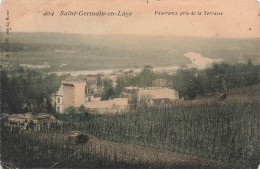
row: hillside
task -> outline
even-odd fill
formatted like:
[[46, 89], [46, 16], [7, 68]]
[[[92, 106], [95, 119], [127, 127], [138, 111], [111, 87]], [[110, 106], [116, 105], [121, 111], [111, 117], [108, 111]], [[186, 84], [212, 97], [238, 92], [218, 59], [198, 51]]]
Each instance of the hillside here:
[[[157, 36], [125, 35], [81, 35], [69, 34], [47, 33], [11, 33], [10, 38], [10, 60], [20, 63], [33, 64], [43, 64], [43, 62], [48, 62], [51, 71], [64, 71], [87, 70], [114, 69], [143, 67], [145, 65], [159, 66], [174, 66], [186, 64], [190, 64], [192, 62], [184, 55], [189, 52], [195, 52], [201, 54], [201, 56], [213, 59], [223, 60], [224, 62], [232, 64], [237, 63], [246, 63], [250, 57], [254, 64], [260, 64], [260, 50], [260, 38], [246, 39], [232, 39], [210, 38], [198, 38], [176, 37]], [[5, 44], [1, 43], [1, 50], [2, 52]]]
[[[2, 161], [24, 168], [39, 167], [51, 167], [49, 166], [75, 168], [85, 166], [92, 166], [88, 168], [191, 168], [242, 168], [240, 169], [256, 168], [259, 163], [258, 138], [257, 131], [259, 123], [258, 121], [259, 113], [259, 85], [249, 87], [233, 89], [227, 92], [228, 94], [227, 100], [221, 101], [217, 99], [218, 95], [207, 98], [202, 98], [192, 101], [182, 101], [183, 104], [176, 105], [171, 109], [157, 109], [132, 113], [128, 113], [121, 115], [104, 115], [82, 122], [62, 122], [58, 121], [50, 122], [44, 121], [39, 123], [40, 127], [32, 133], [18, 133], [19, 128], [2, 128], [3, 140], [1, 140], [4, 145]], [[70, 144], [66, 141], [68, 134], [72, 131], [80, 131], [89, 134], [90, 138], [88, 143], [79, 145]]]

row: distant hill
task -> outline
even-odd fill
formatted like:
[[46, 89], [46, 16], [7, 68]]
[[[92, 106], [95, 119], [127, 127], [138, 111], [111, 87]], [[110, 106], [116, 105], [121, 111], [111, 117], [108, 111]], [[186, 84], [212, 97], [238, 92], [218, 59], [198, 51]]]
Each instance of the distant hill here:
[[[200, 53], [203, 57], [207, 57], [213, 59], [221, 59], [227, 63], [231, 63], [246, 62], [250, 58], [254, 64], [260, 64], [260, 38], [244, 39], [200, 38], [176, 37], [137, 35], [82, 35], [70, 34], [48, 33], [10, 33], [10, 59], [20, 63], [35, 64], [44, 62], [48, 62], [51, 66], [51, 71], [95, 70], [99, 69], [130, 68], [141, 67], [145, 65], [158, 66], [172, 66], [189, 64], [191, 61], [183, 55], [189, 51]], [[1, 52], [4, 48], [3, 42], [1, 44]]]

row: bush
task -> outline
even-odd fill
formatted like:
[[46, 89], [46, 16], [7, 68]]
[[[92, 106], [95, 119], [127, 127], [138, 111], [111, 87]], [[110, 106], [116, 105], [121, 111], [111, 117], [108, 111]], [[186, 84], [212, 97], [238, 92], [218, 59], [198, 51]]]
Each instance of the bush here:
[[94, 115], [89, 113], [87, 109], [83, 106], [82, 106], [78, 109], [76, 109], [72, 107], [67, 108], [65, 111], [65, 113], [60, 113], [58, 112], [54, 113], [54, 116], [59, 120], [66, 122], [79, 122], [86, 121], [90, 120], [94, 118], [100, 117], [100, 115]]

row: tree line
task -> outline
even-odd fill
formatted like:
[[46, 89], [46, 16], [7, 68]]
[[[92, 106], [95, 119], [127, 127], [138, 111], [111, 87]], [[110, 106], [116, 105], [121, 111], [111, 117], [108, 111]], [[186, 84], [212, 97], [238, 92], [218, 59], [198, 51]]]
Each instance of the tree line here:
[[120, 97], [121, 90], [125, 87], [131, 86], [142, 87], [153, 87], [153, 81], [157, 79], [163, 79], [169, 82], [172, 82], [169, 88], [172, 88], [179, 92], [179, 97], [186, 99], [194, 99], [198, 96], [204, 96], [218, 92], [222, 92], [229, 89], [243, 87], [251, 86], [260, 82], [260, 67], [258, 64], [257, 66], [252, 64], [250, 59], [247, 64], [236, 64], [232, 65], [223, 63], [217, 63], [212, 65], [212, 66], [202, 70], [194, 69], [196, 68], [186, 69], [179, 69], [174, 75], [170, 75], [166, 73], [162, 73], [154, 72], [151, 66], [145, 66], [142, 71], [138, 74], [134, 76], [128, 76], [122, 77], [117, 79], [117, 83], [116, 87], [112, 87], [112, 81], [106, 78], [103, 83], [104, 85], [104, 90], [102, 94], [102, 100], [107, 100], [113, 98]]
[[[104, 85], [104, 90], [102, 94], [102, 100], [112, 99], [120, 96], [120, 94], [123, 88], [128, 86], [147, 87], [151, 87], [154, 80], [159, 79], [164, 79], [172, 82], [171, 88], [172, 88], [179, 92], [180, 97], [186, 99], [194, 99], [198, 96], [205, 96], [209, 94], [214, 94], [217, 92], [222, 92], [232, 88], [245, 87], [259, 83], [260, 66], [253, 65], [250, 59], [247, 64], [240, 64], [230, 65], [223, 63], [215, 64], [208, 68], [203, 70], [194, 69], [178, 70], [175, 75], [169, 75], [165, 73], [157, 73], [153, 71], [151, 66], [145, 66], [142, 71], [134, 76], [133, 75], [129, 75], [117, 79], [117, 83], [116, 87], [112, 87], [112, 81], [108, 79], [104, 79], [102, 83], [100, 79], [98, 86]], [[2, 113], [21, 113], [30, 112], [34, 113], [55, 111], [51, 104], [52, 100], [50, 95], [58, 91], [60, 84], [60, 78], [54, 74], [48, 74], [47, 72], [32, 70], [27, 70], [20, 68], [20, 69], [9, 71], [1, 70], [1, 80], [0, 87], [1, 97], [0, 104]]]
[[43, 72], [34, 70], [27, 70], [20, 68], [19, 69], [10, 71], [2, 70], [0, 71], [1, 77], [0, 88], [1, 96], [0, 103], [1, 109], [1, 113], [6, 113], [11, 114], [31, 112], [34, 114], [44, 112], [54, 112], [55, 110], [52, 104], [52, 99], [51, 95], [57, 91], [60, 84], [60, 80], [58, 76], [54, 74], [48, 74], [47, 72]]
[[193, 99], [199, 96], [205, 96], [210, 94], [214, 94], [218, 92], [223, 92], [229, 89], [243, 87], [251, 86], [256, 84], [260, 82], [260, 66], [256, 66], [252, 64], [250, 59], [247, 64], [240, 64], [230, 65], [223, 63], [217, 64], [213, 64], [212, 67], [202, 70], [192, 69], [182, 70], [178, 70], [177, 73], [173, 78], [173, 88], [179, 92], [180, 97], [187, 99]]
[[157, 79], [164, 79], [171, 80], [171, 76], [166, 73], [158, 73], [153, 71], [153, 67], [149, 65], [145, 66], [144, 66], [141, 72], [133, 76], [133, 74], [127, 75], [123, 77], [118, 78], [117, 81], [116, 87], [113, 87], [112, 85], [112, 81], [108, 79], [105, 79], [103, 83], [104, 85], [104, 90], [102, 94], [102, 100], [106, 100], [119, 97], [121, 92], [124, 87], [134, 86], [137, 87], [142, 87], [144, 88], [153, 86], [153, 81]]

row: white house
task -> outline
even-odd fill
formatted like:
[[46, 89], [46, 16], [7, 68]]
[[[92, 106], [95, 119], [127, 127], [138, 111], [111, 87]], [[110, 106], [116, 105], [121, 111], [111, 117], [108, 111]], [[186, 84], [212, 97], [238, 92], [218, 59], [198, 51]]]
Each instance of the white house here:
[[166, 88], [160, 87], [147, 87], [149, 88], [144, 88], [139, 90], [137, 96], [137, 101], [139, 102], [141, 98], [146, 98], [147, 102], [148, 101], [151, 99], [167, 98], [171, 100], [175, 100], [179, 99], [178, 92], [173, 89]]
[[167, 98], [158, 98], [156, 99], [150, 99], [147, 104], [148, 108], [156, 108], [154, 107], [159, 108], [172, 107], [173, 105], [173, 101], [172, 103], [171, 99]]
[[56, 111], [62, 113], [64, 113], [67, 108], [70, 107], [78, 108], [83, 105], [85, 107], [96, 112], [104, 113], [105, 112], [124, 112], [128, 110], [128, 99], [126, 98], [119, 98], [111, 100], [101, 101], [101, 95], [99, 94], [93, 94], [89, 89], [85, 80], [80, 80], [75, 79], [71, 80], [62, 80], [61, 86], [56, 94]]

